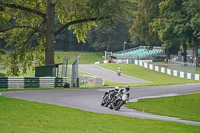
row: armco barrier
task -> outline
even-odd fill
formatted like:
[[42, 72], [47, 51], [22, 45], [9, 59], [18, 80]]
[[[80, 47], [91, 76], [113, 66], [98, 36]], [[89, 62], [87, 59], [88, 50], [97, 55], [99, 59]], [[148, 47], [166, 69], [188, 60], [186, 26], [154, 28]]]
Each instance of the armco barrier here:
[[134, 62], [131, 58], [131, 60], [128, 60], [128, 64], [135, 64], [146, 68], [152, 70], [163, 73], [170, 75], [179, 77], [184, 78], [195, 80], [200, 80], [200, 74], [195, 74], [179, 71], [170, 69], [163, 67], [158, 66], [145, 62], [144, 62], [141, 60], [134, 60]]
[[[180, 71], [176, 70], [169, 69], [164, 67], [157, 66], [143, 61], [141, 60], [127, 59], [126, 63], [129, 64], [135, 64], [146, 68], [149, 69], [159, 72], [168, 74], [169, 75], [175, 76], [179, 77], [184, 78], [195, 80], [200, 80], [200, 74], [194, 74]], [[95, 62], [95, 64], [100, 64], [104, 62], [102, 62]]]
[[50, 88], [63, 87], [66, 82], [67, 84], [67, 77], [65, 78], [49, 77], [0, 77], [0, 88], [16, 89], [31, 88]]

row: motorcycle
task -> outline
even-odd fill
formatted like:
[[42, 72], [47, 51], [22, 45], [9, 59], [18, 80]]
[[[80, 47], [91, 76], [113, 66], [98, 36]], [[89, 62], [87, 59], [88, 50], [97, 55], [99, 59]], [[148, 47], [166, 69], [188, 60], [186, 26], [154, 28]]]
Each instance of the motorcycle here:
[[113, 102], [116, 98], [116, 96], [117, 92], [115, 91], [113, 92], [109, 95], [108, 101], [107, 99], [105, 106], [106, 107]]
[[107, 102], [109, 98], [109, 93], [103, 96], [102, 97], [101, 106], [104, 106]]
[[120, 76], [121, 74], [121, 70], [120, 69], [117, 71], [117, 75]]
[[123, 94], [124, 93], [122, 93], [120, 94], [119, 94], [117, 98], [111, 103], [109, 108], [112, 109], [119, 110], [123, 104], [125, 104], [128, 100], [128, 95], [130, 94], [126, 93]]
[[115, 89], [115, 90], [107, 92], [102, 98], [102, 100], [101, 105], [106, 107], [112, 102], [113, 102], [114, 99], [116, 94], [118, 93], [118, 89]]

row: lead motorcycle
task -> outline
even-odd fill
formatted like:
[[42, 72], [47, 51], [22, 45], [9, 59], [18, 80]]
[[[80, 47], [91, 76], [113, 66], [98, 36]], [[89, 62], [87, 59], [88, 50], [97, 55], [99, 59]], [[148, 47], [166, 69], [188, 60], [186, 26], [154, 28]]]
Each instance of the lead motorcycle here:
[[120, 93], [115, 100], [111, 103], [109, 108], [112, 109], [118, 110], [122, 107], [121, 106], [125, 104], [129, 99], [128, 96], [129, 98], [129, 93], [127, 92], [123, 93]]

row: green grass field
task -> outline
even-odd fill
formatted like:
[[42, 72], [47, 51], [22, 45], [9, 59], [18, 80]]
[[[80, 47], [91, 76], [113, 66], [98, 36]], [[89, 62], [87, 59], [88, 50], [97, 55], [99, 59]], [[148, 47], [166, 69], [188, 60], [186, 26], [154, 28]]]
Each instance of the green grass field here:
[[184, 119], [189, 120], [196, 121], [200, 121], [200, 112], [199, 114], [200, 106], [200, 93], [198, 93], [196, 94], [187, 95], [181, 96], [170, 97], [162, 98], [144, 99], [142, 99], [137, 102], [129, 102], [129, 103], [125, 105], [130, 108], [142, 111], [144, 107], [145, 111], [146, 112], [162, 115], [175, 117]]
[[70, 57], [69, 62], [69, 64], [72, 64], [76, 59], [80, 54], [81, 56], [81, 57], [79, 61], [79, 64], [94, 64], [95, 62], [103, 60], [102, 56], [105, 54], [102, 52], [55, 52], [55, 63], [61, 63], [63, 62], [63, 58], [66, 56]]
[[196, 70], [196, 74], [200, 74], [200, 67], [197, 67]]
[[[167, 85], [177, 84], [194, 83], [199, 83], [200, 81], [190, 80], [173, 76], [172, 76], [158, 72], [147, 69], [143, 67], [132, 64], [100, 64], [101, 68], [102, 67], [110, 70], [117, 71], [118, 66], [119, 68], [120, 66], [122, 74], [124, 74], [135, 77], [141, 79], [146, 80], [151, 82], [149, 83], [133, 83], [127, 85], [136, 86], [144, 86]], [[106, 81], [106, 84], [110, 86], [123, 86], [128, 84], [114, 83], [116, 82]]]
[[59, 106], [26, 101], [17, 99], [8, 98], [0, 96], [0, 132], [3, 133], [64, 133], [123, 133], [192, 133], [190, 132], [197, 133], [200, 131], [200, 126], [187, 125], [179, 123], [173, 122], [169, 122], [153, 120], [147, 120], [135, 118], [114, 115], [106, 114], [94, 113], [66, 107], [61, 107]]

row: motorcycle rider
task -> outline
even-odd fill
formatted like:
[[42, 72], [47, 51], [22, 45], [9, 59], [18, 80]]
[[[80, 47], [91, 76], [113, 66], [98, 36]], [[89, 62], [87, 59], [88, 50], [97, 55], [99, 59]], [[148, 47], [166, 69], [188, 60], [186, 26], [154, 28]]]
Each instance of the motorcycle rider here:
[[116, 86], [115, 89], [107, 91], [105, 93], [103, 97], [104, 98], [107, 94], [115, 92], [116, 95], [121, 94], [127, 93], [128, 99], [130, 94], [128, 93], [130, 89], [130, 86], [126, 85], [128, 86], [125, 86], [125, 88], [119, 89], [120, 88]]
[[119, 66], [117, 72], [118, 76], [122, 75], [121, 74], [121, 70]]
[[119, 90], [119, 87], [117, 86], [116, 85], [115, 89], [111, 90], [105, 92], [104, 96], [101, 98], [104, 99], [106, 95], [111, 94], [117, 94]]
[[[126, 94], [127, 96], [127, 100], [129, 100], [129, 97], [130, 93], [129, 95], [130, 87], [131, 86], [126, 85], [128, 86], [124, 86], [126, 87], [119, 90], [117, 95], [114, 97], [116, 97], [114, 101], [110, 104], [110, 109], [111, 109], [116, 106], [116, 105], [118, 102], [119, 98], [117, 98], [121, 95]], [[127, 102], [126, 100], [125, 103]]]
[[130, 86], [126, 85], [125, 88], [123, 88], [119, 90], [120, 94], [125, 94], [126, 93], [129, 100], [129, 94], [130, 96], [129, 92], [130, 90]]
[[130, 89], [130, 86], [126, 85], [128, 86], [125, 86], [125, 88], [120, 90], [121, 91], [124, 93], [126, 93], [130, 94], [128, 93]]

